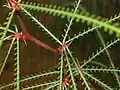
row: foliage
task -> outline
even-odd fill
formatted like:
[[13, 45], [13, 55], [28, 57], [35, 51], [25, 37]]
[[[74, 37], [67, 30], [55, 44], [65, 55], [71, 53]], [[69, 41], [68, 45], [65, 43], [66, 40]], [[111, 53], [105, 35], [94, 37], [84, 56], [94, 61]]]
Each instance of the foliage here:
[[[118, 90], [120, 87], [120, 79], [119, 75], [120, 73], [120, 69], [115, 66], [108, 49], [112, 47], [114, 45], [119, 42], [120, 38], [119, 39], [120, 35], [119, 25], [118, 21], [116, 24], [115, 20], [119, 19], [120, 15], [119, 14], [109, 19], [104, 18], [79, 9], [80, 4], [82, 0], [78, 0], [77, 4], [76, 4], [74, 9], [73, 9], [66, 7], [54, 5], [44, 4], [40, 4], [33, 2], [20, 2], [18, 3], [20, 7], [20, 12], [24, 13], [26, 18], [28, 17], [29, 19], [42, 28], [42, 31], [57, 43], [59, 44], [59, 47], [57, 48], [58, 52], [54, 52], [58, 54], [58, 64], [54, 70], [48, 70], [42, 73], [42, 72], [37, 73], [29, 75], [27, 75], [24, 77], [20, 77], [20, 49], [20, 41], [25, 39], [23, 34], [19, 32], [17, 24], [11, 21], [16, 17], [16, 11], [14, 7], [9, 13], [7, 18], [6, 16], [6, 20], [3, 25], [0, 26], [0, 49], [1, 49], [5, 42], [9, 40], [11, 42], [3, 63], [2, 63], [0, 71], [0, 75], [2, 75], [2, 73], [6, 64], [7, 60], [9, 56], [12, 51], [12, 47], [14, 50], [14, 81], [12, 81], [7, 84], [1, 84], [0, 89], [0, 90], [5, 89], [14, 88], [14, 90], [29, 90], [33, 89], [40, 90], [79, 90], [97, 90], [97, 88], [101, 89], [102, 90]], [[94, 30], [95, 31], [100, 39], [102, 45], [101, 45], [99, 49], [98, 49], [93, 53], [84, 60], [84, 62], [78, 60], [78, 59], [75, 55], [70, 48], [72, 43], [77, 39], [82, 38], [89, 34], [91, 32], [92, 34]], [[62, 41], [61, 41], [47, 28], [31, 13], [34, 12], [42, 12], [47, 14], [48, 15], [60, 17], [62, 19], [68, 20], [69, 24], [66, 24], [67, 29], [66, 27], [63, 37]], [[78, 34], [74, 33], [74, 35], [72, 38], [69, 34], [71, 28], [74, 23], [82, 24], [86, 24], [89, 28], [79, 32]], [[100, 30], [103, 30], [103, 32], [107, 32], [110, 35], [114, 35], [114, 40], [108, 41], [107, 40], [107, 44], [101, 34]], [[97, 61], [97, 57], [99, 56], [103, 57], [99, 59], [104, 59], [103, 54], [107, 55], [107, 59], [110, 63], [110, 65], [104, 65], [104, 62], [101, 62]], [[48, 47], [48, 50], [53, 51], [54, 51], [47, 46], [37, 43], [40, 41], [37, 41], [34, 37], [34, 39], [27, 35], [28, 39], [45, 48]], [[106, 79], [103, 79], [103, 73], [105, 76], [110, 75], [110, 77], [113, 82], [112, 84], [106, 81]], [[47, 81], [42, 81], [41, 80], [49, 77], [54, 77], [54, 79], [51, 79]], [[31, 83], [31, 81], [37, 81], [37, 80], [41, 81], [39, 83]], [[8, 2], [5, 6], [9, 8], [11, 8], [11, 7]], [[94, 63], [95, 59], [97, 63]], [[27, 34], [25, 31], [23, 33]]]

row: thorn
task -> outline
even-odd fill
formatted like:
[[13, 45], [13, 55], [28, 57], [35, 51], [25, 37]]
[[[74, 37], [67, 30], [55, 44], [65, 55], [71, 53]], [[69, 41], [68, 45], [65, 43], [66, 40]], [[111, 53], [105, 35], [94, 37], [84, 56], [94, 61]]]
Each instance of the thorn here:
[[61, 47], [60, 45], [57, 49], [59, 53], [62, 53], [65, 48], [69, 47], [72, 42], [68, 42], [70, 43], [63, 43]]
[[26, 46], [27, 46], [27, 43], [25, 39], [23, 40]]

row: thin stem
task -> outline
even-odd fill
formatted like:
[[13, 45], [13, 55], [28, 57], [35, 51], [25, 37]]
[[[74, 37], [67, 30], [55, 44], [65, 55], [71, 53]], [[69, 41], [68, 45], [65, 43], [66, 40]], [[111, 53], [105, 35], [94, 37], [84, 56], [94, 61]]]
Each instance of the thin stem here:
[[65, 52], [66, 59], [70, 73], [71, 78], [74, 88], [74, 90], [78, 90], [77, 89], [74, 77], [72, 70], [72, 68], [68, 58], [66, 50], [64, 50]]
[[[65, 43], [66, 38], [69, 32], [71, 26], [74, 19], [74, 17], [72, 17], [69, 24], [66, 32], [63, 40], [63, 43]], [[79, 0], [75, 8], [74, 13], [74, 15], [77, 11], [77, 10], [79, 7], [81, 0]]]
[[15, 40], [15, 39], [14, 37], [11, 43], [6, 56], [2, 66], [0, 70], [0, 77], [2, 73], [5, 66], [8, 59], [9, 54], [10, 54], [12, 48]]
[[50, 90], [59, 85], [59, 83], [55, 83], [57, 84], [51, 85], [48, 87], [43, 90]]
[[[54, 72], [50, 72], [41, 74], [38, 73], [37, 75], [30, 77], [32, 76], [28, 76], [28, 78], [24, 78], [20, 80], [21, 83], [27, 81], [35, 79], [46, 76], [54, 74], [59, 74], [61, 72], [57, 71], [52, 71]], [[11, 82], [10, 84], [4, 85], [1, 86], [0, 89], [1, 90], [14, 85], [16, 82]]]
[[62, 76], [63, 72], [63, 54], [61, 54], [61, 63], [60, 76], [60, 90], [62, 90], [62, 84], [63, 74]]
[[114, 41], [101, 50], [95, 54], [95, 55], [90, 58], [82, 65], [81, 64], [81, 68], [82, 68], [88, 63], [96, 57], [105, 51], [105, 50], [113, 45], [119, 41], [120, 41], [120, 38], [118, 38], [118, 39]]
[[31, 86], [32, 87], [27, 87], [20, 90], [29, 90], [40, 87], [51, 85], [59, 83], [59, 81], [55, 81], [53, 82], [45, 83], [37, 85]]
[[[7, 31], [11, 33], [15, 33], [15, 31], [8, 29]], [[1, 30], [5, 30], [7, 28], [3, 27], [0, 27]]]
[[92, 79], [96, 82], [100, 84], [102, 88], [103, 87], [107, 89], [104, 90], [114, 90], [108, 86], [104, 83], [99, 80], [91, 75], [85, 72], [83, 72], [83, 73]]
[[3, 41], [6, 35], [11, 22], [12, 21], [13, 15], [15, 11], [15, 9], [13, 9], [11, 13], [10, 11], [11, 15], [6, 26], [2, 36], [0, 40], [0, 48], [1, 48]]
[[[108, 48], [106, 48], [106, 50], [105, 50], [109, 59], [111, 65], [114, 70], [115, 68], [115, 67], [113, 63], [112, 58], [108, 50]], [[100, 39], [103, 46], [105, 48], [106, 46], [105, 42], [102, 36], [101, 37], [101, 33], [97, 30], [96, 29], [97, 35], [98, 33], [99, 39]], [[119, 86], [120, 89], [120, 82], [117, 72], [114, 72], [114, 74], [116, 78], [117, 82]]]
[[[15, 73], [14, 75], [16, 76], [15, 80], [17, 85], [16, 86], [15, 90], [20, 90], [20, 49], [19, 51], [20, 47], [19, 38], [17, 38], [17, 56], [16, 57], [18, 58], [15, 58], [15, 65], [14, 63], [15, 67], [14, 69]], [[18, 32], [18, 30], [16, 26], [15, 27], [17, 34]]]
[[[79, 38], [79, 37], [84, 36], [84, 35], [89, 33], [96, 29], [101, 27], [101, 25], [96, 25], [98, 26], [92, 27], [92, 28], [85, 31], [84, 32], [77, 35], [65, 42], [67, 43]], [[117, 16], [109, 20], [105, 20], [107, 21], [103, 23], [108, 23], [120, 18], [120, 15]]]
[[[72, 59], [72, 60], [76, 67], [79, 73], [85, 84], [88, 90], [91, 90], [89, 84], [88, 86], [88, 81], [87, 83], [86, 79], [83, 74], [81, 66], [78, 66], [74, 58], [69, 49], [70, 48], [66, 48], [69, 54]], [[80, 68], [81, 68], [81, 69], [80, 70]]]
[[62, 45], [61, 41], [54, 36], [48, 29], [44, 26], [33, 16], [26, 10], [22, 7], [20, 8], [30, 17], [40, 26], [48, 33], [51, 37], [61, 45]]

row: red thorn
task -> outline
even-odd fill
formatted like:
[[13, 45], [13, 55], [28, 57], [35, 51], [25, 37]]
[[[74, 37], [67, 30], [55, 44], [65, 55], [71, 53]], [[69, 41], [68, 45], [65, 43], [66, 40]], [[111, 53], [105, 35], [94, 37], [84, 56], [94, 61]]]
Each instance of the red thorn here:
[[26, 46], [27, 44], [26, 40], [28, 39], [24, 33], [22, 32], [19, 33], [15, 33], [13, 36], [13, 38], [18, 39], [16, 38], [23, 40]]
[[11, 8], [16, 9], [14, 10], [19, 11], [20, 10], [20, 6], [17, 4], [19, 3], [17, 3], [12, 0], [8, 0], [9, 4], [10, 4]]
[[62, 53], [62, 52], [65, 48], [69, 47], [72, 42], [68, 42], [70, 43], [63, 43], [61, 47], [60, 45], [57, 49], [58, 51], [58, 53]]

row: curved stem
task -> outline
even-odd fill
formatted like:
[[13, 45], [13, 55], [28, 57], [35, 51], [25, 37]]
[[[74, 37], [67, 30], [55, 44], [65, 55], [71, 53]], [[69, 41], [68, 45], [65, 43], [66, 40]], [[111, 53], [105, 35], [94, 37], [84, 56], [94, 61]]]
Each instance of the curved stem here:
[[51, 47], [43, 42], [42, 42], [34, 37], [28, 33], [24, 23], [23, 22], [22, 18], [18, 12], [17, 17], [18, 21], [19, 21], [22, 31], [24, 32], [28, 39], [32, 41], [38, 45], [39, 45], [44, 48], [52, 52], [57, 53], [58, 51], [58, 50]]

